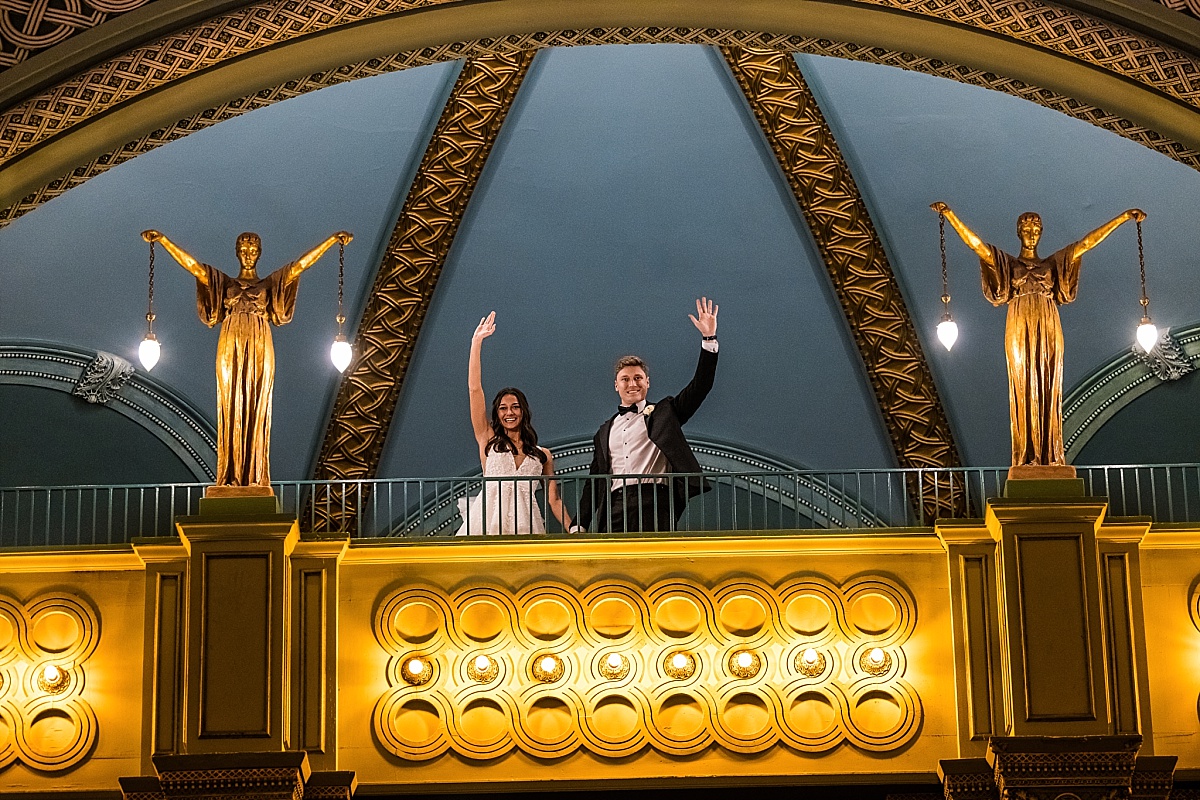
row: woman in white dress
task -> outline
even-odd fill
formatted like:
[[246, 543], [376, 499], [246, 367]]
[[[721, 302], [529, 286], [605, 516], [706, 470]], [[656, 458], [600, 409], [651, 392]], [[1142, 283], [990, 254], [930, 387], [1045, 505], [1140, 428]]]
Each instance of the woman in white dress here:
[[[464, 520], [456, 535], [483, 535], [542, 534], [546, 532], [545, 522], [534, 489], [540, 485], [544, 485], [548, 507], [566, 530], [572, 529], [572, 522], [558, 491], [557, 482], [549, 478], [553, 475], [553, 459], [549, 450], [538, 445], [530, 411], [523, 393], [515, 388], [503, 388], [493, 399], [489, 421], [482, 384], [481, 369], [482, 342], [495, 331], [495, 311], [482, 318], [472, 337], [468, 373], [471, 420], [485, 478], [523, 478], [527, 480], [485, 480], [483, 492], [468, 501], [464, 498], [458, 502]], [[546, 481], [530, 480], [545, 475]]]

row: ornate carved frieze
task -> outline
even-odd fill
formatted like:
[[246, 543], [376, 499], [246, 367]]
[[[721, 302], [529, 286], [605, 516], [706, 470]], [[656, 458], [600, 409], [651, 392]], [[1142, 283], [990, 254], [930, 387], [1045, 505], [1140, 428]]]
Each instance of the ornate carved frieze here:
[[96, 612], [80, 598], [56, 591], [24, 603], [0, 593], [0, 770], [17, 762], [39, 771], [56, 772], [71, 768], [84, 759], [97, 741], [98, 731], [97, 716], [85, 698], [86, 676], [85, 665], [99, 644], [100, 630]]
[[649, 747], [669, 757], [684, 757], [713, 746], [749, 756], [781, 745], [815, 755], [845, 744], [872, 753], [901, 749], [919, 733], [923, 713], [920, 700], [907, 680], [904, 645], [914, 631], [917, 610], [908, 591], [891, 579], [864, 575], [840, 586], [824, 578], [805, 575], [772, 586], [750, 579], [731, 580], [711, 588], [686, 578], [672, 578], [644, 588], [622, 579], [608, 579], [580, 589], [543, 580], [513, 592], [499, 586], [471, 585], [450, 593], [434, 587], [405, 586], [382, 600], [373, 623], [376, 639], [387, 655], [388, 690], [377, 702], [372, 723], [380, 746], [406, 761], [430, 760], [450, 750], [467, 759], [491, 759], [516, 749], [534, 758], [555, 759], [579, 750], [619, 759]]
[[1011, 94], [1101, 127], [1166, 155], [1189, 166], [1200, 169], [1199, 153], [1141, 125], [1055, 92], [992, 73], [913, 54], [815, 38], [734, 31], [661, 28], [600, 28], [581, 31], [562, 31], [501, 37], [449, 44], [343, 66], [229, 101], [132, 141], [77, 168], [0, 211], [1, 226], [112, 167], [189, 134], [251, 110], [330, 85], [405, 68], [456, 59], [507, 55], [549, 46], [674, 42], [811, 53], [888, 65], [939, 76]]
[[0, 72], [81, 32], [97, 26], [113, 17], [147, 4], [150, 0], [6, 0], [0, 7]]
[[1141, 735], [1124, 736], [1064, 737], [994, 737], [989, 740], [989, 750], [1000, 800], [1062, 800], [1065, 795], [1083, 800], [1127, 800], [1131, 794], [1132, 779], [1138, 750], [1141, 745]]
[[135, 371], [133, 365], [124, 359], [109, 353], [97, 351], [95, 358], [88, 364], [70, 394], [83, 398], [89, 403], [107, 404]]
[[317, 479], [368, 478], [374, 475], [404, 376], [447, 254], [496, 137], [533, 58], [534, 51], [467, 60], [450, 95], [420, 165], [390, 239], [354, 339], [358, 358], [341, 382], [315, 471]]
[[[950, 426], [902, 295], [867, 208], [832, 133], [793, 57], [785, 53], [722, 48], [724, 55], [774, 153], [817, 244], [864, 363], [898, 461], [903, 468], [954, 467], [960, 463]], [[965, 497], [960, 487], [956, 493], [946, 492], [944, 511], [949, 512]]]
[[1171, 334], [1170, 329], [1165, 329], [1152, 349], [1147, 353], [1137, 344], [1131, 346], [1131, 351], [1138, 360], [1147, 366], [1160, 381], [1170, 381], [1177, 380], [1195, 370], [1195, 365], [1179, 343]]

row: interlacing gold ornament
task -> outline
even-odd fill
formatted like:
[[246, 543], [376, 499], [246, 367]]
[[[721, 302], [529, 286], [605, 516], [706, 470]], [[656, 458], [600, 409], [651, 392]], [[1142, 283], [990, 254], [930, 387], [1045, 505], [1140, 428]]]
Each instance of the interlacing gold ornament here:
[[[810, 53], [892, 66], [939, 76], [1012, 94], [1090, 123], [1162, 153], [1193, 168], [1200, 169], [1200, 153], [1127, 119], [1045, 89], [992, 73], [913, 54], [817, 38], [710, 29], [622, 28], [542, 32], [453, 43], [351, 64], [296, 80], [217, 106], [132, 141], [77, 168], [0, 211], [0, 225], [6, 224], [62, 193], [131, 158], [209, 126], [265, 105], [330, 85], [400, 69], [457, 59], [507, 55], [543, 47], [629, 43], [686, 43]], [[116, 71], [123, 76], [132, 65]]]
[[[961, 464], [949, 422], [902, 295], [868, 211], [825, 119], [791, 54], [721, 48], [726, 59], [771, 147], [813, 234], [867, 370], [899, 464], [907, 468], [957, 467]], [[925, 492], [928, 517], [964, 515], [966, 494], [961, 483], [951, 488], [948, 483], [942, 492]], [[929, 478], [950, 482], [950, 476]]]
[[[447, 254], [496, 137], [533, 58], [534, 52], [467, 60], [448, 99], [395, 226], [354, 339], [359, 356], [342, 379], [315, 470], [318, 479], [373, 478], [403, 380]], [[352, 496], [348, 493], [331, 503], [319, 496], [314, 499], [314, 530], [349, 530], [355, 518]]]
[[[0, 118], [0, 164], [59, 133], [136, 96], [247, 53], [353, 23], [424, 7], [450, 4], [453, 0], [277, 0], [242, 7], [119, 55], [25, 101]], [[1063, 7], [1053, 6], [1034, 0], [874, 0], [874, 5], [922, 16], [929, 16], [1019, 41], [1122, 75], [1194, 106], [1200, 98], [1200, 61], [1143, 35]], [[640, 42], [659, 39], [663, 28], [619, 28], [604, 37], [604, 43]], [[725, 42], [711, 42], [731, 46], [765, 47], [728, 36]], [[760, 41], [788, 38], [759, 34]], [[768, 49], [798, 50], [767, 44]], [[544, 34], [529, 34], [530, 38], [549, 38]]]
[[0, 593], [0, 769], [17, 762], [41, 771], [59, 771], [74, 766], [86, 757], [98, 739], [97, 715], [83, 696], [86, 683], [85, 664], [99, 644], [99, 627], [95, 610], [78, 598], [64, 593], [49, 593], [24, 603]]
[[0, 68], [10, 67], [81, 32], [94, 27], [113, 17], [146, 4], [151, 0], [5, 0], [0, 6]]
[[[451, 751], [464, 758], [486, 760], [517, 750], [536, 758], [555, 759], [582, 749], [603, 757], [623, 758], [649, 747], [668, 756], [685, 756], [715, 746], [737, 753], [758, 754], [780, 745], [817, 754], [846, 743], [863, 751], [884, 752], [903, 747], [919, 733], [922, 704], [906, 677], [905, 645], [916, 627], [916, 609], [909, 591], [891, 579], [864, 575], [841, 585], [807, 574], [772, 585], [739, 578], [712, 587], [678, 576], [645, 588], [621, 579], [608, 579], [581, 589], [542, 580], [514, 592], [500, 586], [474, 585], [450, 593], [434, 587], [405, 587], [384, 597], [372, 622], [389, 688], [377, 701], [371, 722], [380, 746], [401, 759], [421, 762]], [[403, 677], [403, 667], [417, 655], [439, 664], [436, 676], [425, 685], [413, 685]], [[477, 677], [481, 657], [493, 661], [498, 675], [484, 686]], [[875, 649], [887, 654], [882, 672], [871, 655]], [[804, 666], [806, 653], [815, 653], [819, 670]]]

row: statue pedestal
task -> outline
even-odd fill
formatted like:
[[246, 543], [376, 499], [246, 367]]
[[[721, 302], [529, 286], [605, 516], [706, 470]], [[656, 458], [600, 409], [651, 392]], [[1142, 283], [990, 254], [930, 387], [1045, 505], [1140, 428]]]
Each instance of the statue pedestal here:
[[1076, 470], [1074, 466], [1068, 465], [1024, 465], [1010, 467], [1008, 474], [1008, 480], [1068, 480], [1076, 478]]
[[148, 729], [141, 776], [120, 779], [125, 798], [142, 800], [251, 798], [288, 800], [300, 796], [334, 800], [349, 798], [354, 790], [354, 773], [337, 772], [336, 661], [338, 564], [348, 545], [348, 536], [300, 539], [296, 518], [279, 512], [275, 496], [204, 497], [199, 515], [176, 518], [179, 539], [152, 539], [134, 544], [148, 567], [146, 641]]

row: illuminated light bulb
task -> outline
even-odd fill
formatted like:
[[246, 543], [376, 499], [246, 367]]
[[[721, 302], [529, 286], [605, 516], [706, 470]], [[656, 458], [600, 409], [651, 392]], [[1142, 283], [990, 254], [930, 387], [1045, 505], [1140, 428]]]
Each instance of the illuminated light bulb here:
[[58, 667], [52, 664], [48, 664], [44, 669], [42, 675], [45, 682], [51, 684], [58, 682], [62, 674]]
[[338, 334], [331, 346], [330, 353], [331, 360], [333, 364], [340, 372], [344, 372], [352, 361], [353, 355], [353, 350], [351, 345], [345, 338], [343, 334]]
[[421, 675], [426, 669], [426, 665], [419, 659], [415, 658], [408, 661], [407, 668], [411, 675], [417, 676]]
[[544, 672], [549, 673], [553, 672], [557, 665], [555, 660], [553, 657], [547, 656], [541, 660], [541, 668]]
[[672, 658], [672, 666], [677, 669], [681, 670], [687, 667], [688, 663], [688, 659], [686, 655], [682, 653], [676, 653]]
[[1152, 323], [1148, 317], [1144, 317], [1136, 332], [1136, 339], [1139, 346], [1148, 354], [1158, 341], [1158, 332], [1156, 326]]
[[481, 655], [475, 659], [474, 664], [477, 671], [486, 671], [490, 666], [490, 660], [487, 656]]
[[947, 351], [951, 350], [958, 337], [958, 325], [947, 315], [937, 326], [937, 336]]
[[620, 655], [616, 653], [613, 653], [608, 656], [607, 661], [609, 667], [616, 669], [620, 667], [622, 663], [622, 659]]
[[153, 333], [148, 333], [146, 337], [139, 345], [139, 358], [144, 368], [149, 372], [159, 362], [161, 352], [160, 345]]
[[810, 666], [816, 664], [819, 659], [818, 653], [812, 648], [808, 648], [802, 652], [801, 658], [803, 663]]
[[744, 651], [737, 655], [736, 662], [739, 667], [748, 668], [753, 664], [753, 656], [748, 652]]
[[880, 648], [873, 648], [868, 655], [868, 661], [873, 665], [878, 666], [883, 664], [885, 660], [885, 652]]

